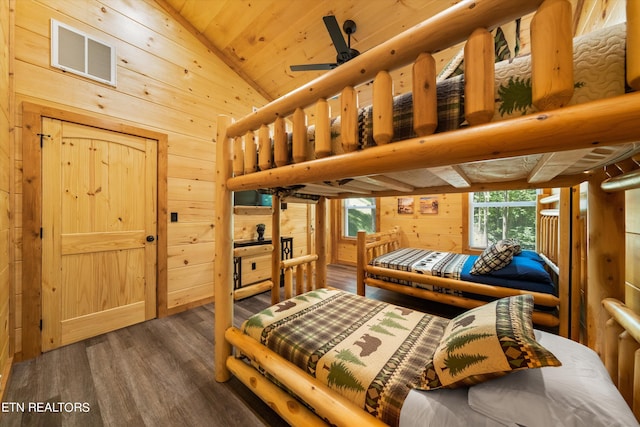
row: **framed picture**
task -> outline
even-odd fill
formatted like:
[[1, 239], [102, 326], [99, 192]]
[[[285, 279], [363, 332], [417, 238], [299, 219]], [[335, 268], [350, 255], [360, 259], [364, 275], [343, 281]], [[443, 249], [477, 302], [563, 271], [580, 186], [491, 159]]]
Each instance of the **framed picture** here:
[[413, 214], [414, 212], [414, 198], [410, 197], [399, 197], [398, 200], [398, 214]]
[[438, 197], [432, 196], [424, 196], [420, 198], [420, 214], [438, 214], [438, 206], [439, 204]]

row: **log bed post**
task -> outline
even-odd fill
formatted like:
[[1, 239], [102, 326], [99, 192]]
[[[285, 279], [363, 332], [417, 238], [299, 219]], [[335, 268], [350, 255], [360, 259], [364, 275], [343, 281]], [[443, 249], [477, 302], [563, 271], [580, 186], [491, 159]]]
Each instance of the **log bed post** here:
[[272, 305], [277, 304], [280, 300], [280, 285], [281, 263], [281, 232], [280, 228], [281, 214], [281, 204], [280, 197], [276, 195], [272, 195], [272, 244], [274, 248], [272, 255], [272, 280], [271, 299]]
[[586, 225], [580, 205], [580, 185], [571, 188], [571, 265], [570, 279], [571, 283], [570, 307], [567, 307], [570, 313], [570, 324], [569, 337], [575, 341], [580, 342], [581, 330], [580, 313], [582, 305], [582, 296], [581, 294], [584, 289], [584, 280], [587, 261], [586, 254]]
[[432, 134], [436, 130], [438, 122], [437, 99], [436, 66], [434, 57], [431, 54], [422, 52], [418, 57], [414, 63], [412, 69], [413, 122], [414, 130], [418, 136], [424, 136]]
[[473, 31], [464, 47], [465, 76], [465, 118], [471, 126], [482, 124], [490, 122], [494, 115], [495, 103], [494, 95], [495, 77], [495, 65], [494, 38], [486, 28], [479, 28]]
[[214, 294], [215, 302], [214, 316], [215, 320], [214, 341], [215, 380], [219, 382], [229, 381], [231, 375], [226, 365], [226, 359], [231, 353], [231, 346], [225, 338], [225, 332], [233, 323], [233, 193], [227, 189], [226, 181], [232, 176], [232, 140], [226, 136], [227, 127], [231, 122], [229, 117], [220, 115], [217, 121], [216, 152], [216, 187], [215, 254]]
[[351, 86], [347, 86], [342, 90], [340, 98], [341, 100], [341, 125], [342, 147], [345, 152], [355, 151], [358, 147], [358, 99], [356, 90]]
[[601, 189], [599, 180], [591, 179], [588, 186], [588, 264], [586, 302], [586, 313], [587, 345], [598, 353], [602, 353], [603, 343], [603, 334], [606, 315], [602, 308], [601, 303], [603, 299], [611, 297], [623, 301], [625, 293], [624, 285], [625, 265], [625, 229], [618, 219], [625, 216], [625, 192], [607, 193]]
[[571, 273], [571, 230], [572, 211], [571, 202], [571, 188], [560, 188], [558, 228], [557, 233], [557, 243], [558, 247], [556, 263], [559, 269], [559, 297], [561, 301], [561, 306], [559, 314], [560, 320], [559, 334], [564, 337], [570, 337], [571, 321], [570, 313], [572, 292]]
[[535, 13], [531, 23], [531, 57], [532, 79], [532, 103], [541, 110], [550, 110], [567, 105], [573, 95], [574, 88], [573, 65], [573, 50], [572, 9], [569, 0], [545, 0]]
[[[627, 29], [627, 46], [638, 46], [640, 42], [640, 2], [631, 0], [627, 0], [626, 5]], [[635, 90], [640, 90], [640, 52], [636, 49], [627, 49], [626, 54], [626, 78], [629, 86]]]
[[357, 233], [357, 245], [356, 243], [357, 251], [357, 274], [356, 289], [358, 295], [365, 296], [366, 288], [365, 282], [366, 274], [365, 268], [367, 263], [366, 244], [366, 231], [360, 230]]
[[316, 205], [317, 212], [316, 213], [316, 250], [318, 257], [316, 264], [316, 288], [326, 288], [327, 268], [327, 256], [326, 252], [327, 238], [327, 220], [326, 197], [321, 197]]

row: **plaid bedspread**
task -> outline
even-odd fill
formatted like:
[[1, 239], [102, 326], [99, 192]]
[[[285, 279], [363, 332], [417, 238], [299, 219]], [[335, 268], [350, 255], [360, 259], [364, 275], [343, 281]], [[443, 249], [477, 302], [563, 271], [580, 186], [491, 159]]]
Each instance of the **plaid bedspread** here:
[[[465, 263], [470, 255], [446, 252], [412, 248], [402, 248], [374, 258], [370, 263], [372, 266], [382, 267], [434, 276], [442, 277], [460, 280], [460, 274]], [[459, 294], [459, 292], [427, 284], [413, 282], [387, 277], [373, 277], [396, 283], [403, 284], [443, 293], [448, 293]]]
[[437, 346], [449, 320], [382, 302], [368, 299], [340, 290], [320, 289], [292, 298], [258, 313], [247, 320], [242, 327], [243, 332], [265, 345], [387, 424], [398, 425], [401, 407], [410, 389], [419, 384], [420, 377]]

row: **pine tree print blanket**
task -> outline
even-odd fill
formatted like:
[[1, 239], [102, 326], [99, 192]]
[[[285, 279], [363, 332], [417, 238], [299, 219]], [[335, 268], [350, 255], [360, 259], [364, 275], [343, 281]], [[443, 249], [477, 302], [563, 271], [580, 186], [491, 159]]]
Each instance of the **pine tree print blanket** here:
[[290, 299], [262, 311], [248, 319], [242, 326], [243, 332], [282, 356], [389, 425], [398, 425], [400, 411], [404, 400], [411, 389], [419, 386], [421, 378], [439, 343], [449, 320], [382, 302], [368, 299], [343, 291], [331, 289], [319, 289]]

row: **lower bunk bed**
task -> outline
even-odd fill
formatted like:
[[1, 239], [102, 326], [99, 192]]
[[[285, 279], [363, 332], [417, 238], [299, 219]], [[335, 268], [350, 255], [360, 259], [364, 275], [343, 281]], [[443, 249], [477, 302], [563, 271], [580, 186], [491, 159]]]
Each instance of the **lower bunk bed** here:
[[547, 328], [556, 328], [562, 336], [578, 339], [578, 310], [571, 306], [580, 299], [575, 295], [579, 289], [577, 282], [572, 288], [572, 280], [578, 282], [579, 278], [568, 274], [582, 269], [570, 263], [585, 262], [577, 257], [572, 260], [567, 256], [576, 242], [576, 235], [581, 231], [573, 229], [571, 212], [576, 212], [580, 204], [578, 188], [564, 188], [541, 194], [538, 198], [537, 213], [537, 251], [523, 250], [510, 238], [491, 245], [479, 255], [462, 254], [444, 251], [402, 247], [401, 229], [395, 227], [389, 231], [374, 233], [359, 232], [357, 236], [357, 294], [365, 296], [367, 286], [380, 288], [461, 308], [473, 308], [498, 298], [521, 294], [534, 295], [535, 305], [533, 320], [536, 325]]
[[[364, 233], [360, 234], [358, 240], [358, 295], [365, 295], [365, 285], [381, 288], [450, 305], [466, 308], [476, 307], [494, 299], [510, 295], [529, 294], [535, 297], [536, 310], [533, 315], [534, 323], [547, 327], [556, 327], [560, 325], [559, 311], [561, 303], [552, 275], [544, 268], [545, 261], [537, 252], [524, 250], [519, 255], [514, 255], [506, 267], [488, 272], [474, 274], [474, 269], [481, 260], [481, 256], [413, 248], [400, 248], [373, 256], [372, 248], [389, 247], [398, 247], [398, 242], [389, 246], [387, 236], [398, 236], [398, 230], [385, 233], [375, 233], [373, 240]], [[499, 247], [505, 247], [499, 242], [487, 251], [490, 257], [499, 256]]]
[[379, 425], [404, 426], [445, 425], [450, 426], [549, 425], [638, 426], [633, 413], [617, 389], [597, 354], [583, 345], [547, 332], [534, 329], [532, 324], [533, 298], [529, 294], [504, 298], [467, 311], [450, 320], [334, 289], [321, 288], [297, 296], [265, 309], [246, 320], [241, 327], [227, 329], [226, 338], [238, 351], [227, 359], [228, 369], [292, 425]]

